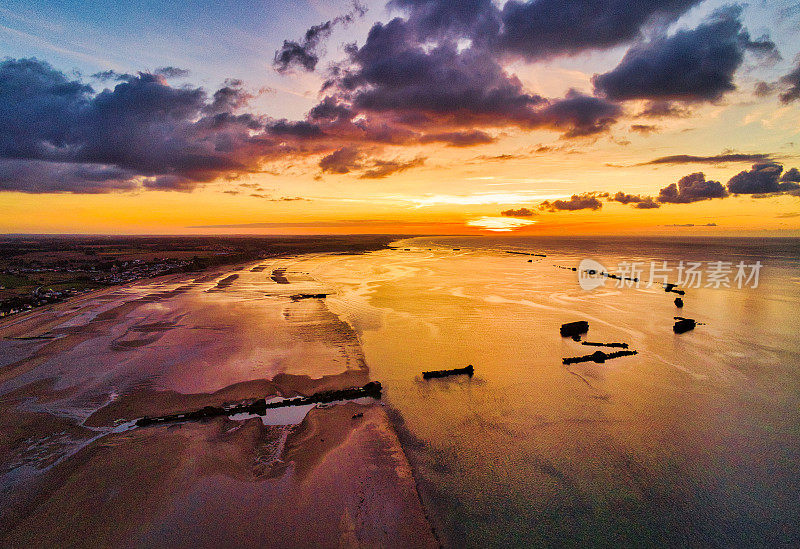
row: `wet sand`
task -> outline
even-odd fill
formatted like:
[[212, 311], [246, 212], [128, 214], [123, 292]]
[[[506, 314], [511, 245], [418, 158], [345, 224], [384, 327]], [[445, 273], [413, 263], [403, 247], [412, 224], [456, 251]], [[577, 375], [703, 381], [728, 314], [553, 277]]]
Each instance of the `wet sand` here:
[[[336, 293], [299, 269], [296, 259], [280, 258], [194, 275], [176, 275], [97, 292], [0, 322], [0, 546], [222, 546], [226, 545], [293, 546], [438, 546], [424, 512], [406, 459], [381, 403], [363, 400], [312, 409], [307, 415], [288, 414], [285, 420], [216, 418], [208, 421], [129, 429], [129, 422], [144, 415], [159, 415], [271, 396], [287, 397], [363, 385], [370, 377], [356, 333], [326, 308], [324, 299], [291, 300], [298, 293]], [[280, 284], [270, 275], [281, 270]]]

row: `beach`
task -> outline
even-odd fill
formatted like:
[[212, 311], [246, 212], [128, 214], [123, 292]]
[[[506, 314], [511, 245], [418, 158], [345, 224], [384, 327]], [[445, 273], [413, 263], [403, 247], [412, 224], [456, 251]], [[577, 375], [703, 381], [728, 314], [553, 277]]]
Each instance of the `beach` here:
[[161, 415], [263, 398], [291, 397], [364, 385], [370, 376], [355, 332], [327, 309], [323, 299], [291, 299], [293, 294], [331, 291], [303, 272], [288, 270], [280, 284], [270, 278], [274, 271], [292, 265], [290, 257], [235, 266], [197, 274], [168, 276], [96, 292], [8, 319], [0, 326], [2, 366], [0, 370], [0, 539], [4, 546], [227, 546], [231, 545], [306, 546], [379, 546], [438, 545], [421, 505], [410, 469], [383, 407], [371, 399], [322, 406], [275, 410], [270, 416], [233, 419], [227, 417], [142, 428], [131, 427], [131, 421], [146, 415]]

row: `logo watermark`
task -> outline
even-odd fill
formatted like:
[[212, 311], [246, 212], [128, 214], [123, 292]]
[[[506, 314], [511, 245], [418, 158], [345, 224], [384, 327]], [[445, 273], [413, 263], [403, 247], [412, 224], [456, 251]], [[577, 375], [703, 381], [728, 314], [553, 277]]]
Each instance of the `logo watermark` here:
[[685, 288], [757, 288], [762, 266], [760, 260], [753, 263], [726, 261], [680, 261], [671, 263], [667, 261], [635, 262], [620, 262], [612, 272], [599, 262], [592, 259], [583, 259], [577, 269], [579, 285], [588, 292], [612, 281], [616, 288], [648, 288], [656, 285], [672, 288], [678, 286]]

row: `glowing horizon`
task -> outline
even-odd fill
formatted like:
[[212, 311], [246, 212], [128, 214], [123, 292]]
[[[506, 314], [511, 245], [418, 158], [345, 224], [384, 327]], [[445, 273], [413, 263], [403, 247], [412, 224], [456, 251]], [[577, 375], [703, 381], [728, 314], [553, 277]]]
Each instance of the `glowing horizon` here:
[[[800, 130], [799, 14], [780, 6], [732, 6], [717, 0], [636, 3], [636, 22], [620, 20], [605, 39], [593, 42], [591, 21], [569, 21], [586, 39], [555, 33], [549, 42], [514, 30], [548, 24], [536, 7], [556, 0], [529, 0], [520, 11], [482, 1], [463, 8], [458, 3], [398, 2], [388, 13], [383, 2], [320, 4], [308, 2], [303, 9], [245, 1], [227, 18], [218, 6], [203, 14], [157, 0], [148, 13], [118, 7], [108, 10], [41, 0], [31, 4], [13, 1], [0, 10], [0, 43], [8, 56], [0, 66], [0, 171], [0, 233], [249, 234], [678, 234], [800, 236]], [[709, 42], [719, 46], [704, 63], [715, 65], [711, 73], [698, 73], [686, 52]], [[674, 79], [658, 79], [659, 63], [681, 65]], [[437, 79], [449, 70], [451, 85]], [[610, 16], [620, 16], [606, 0]]]

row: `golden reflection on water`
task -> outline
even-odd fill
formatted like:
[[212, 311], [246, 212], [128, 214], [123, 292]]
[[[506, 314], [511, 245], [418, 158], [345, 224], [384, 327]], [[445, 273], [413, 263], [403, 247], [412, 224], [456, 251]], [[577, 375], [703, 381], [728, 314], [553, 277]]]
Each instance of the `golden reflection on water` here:
[[[438, 527], [455, 545], [490, 546], [585, 543], [750, 546], [799, 542], [800, 432], [799, 395], [800, 338], [796, 336], [800, 287], [791, 280], [799, 274], [797, 265], [768, 259], [759, 289], [689, 289], [682, 311], [661, 288], [619, 289], [612, 284], [588, 293], [578, 286], [575, 273], [553, 267], [554, 263], [577, 266], [581, 251], [553, 252], [528, 264], [527, 257], [504, 254], [501, 245], [453, 240], [444, 245], [415, 239], [402, 244], [400, 249], [307, 264], [312, 275], [341, 289], [327, 304], [359, 332], [372, 378], [382, 381], [405, 443]], [[594, 349], [558, 336], [561, 323], [581, 319], [590, 321], [589, 341], [625, 341], [640, 354], [606, 361], [563, 366], [560, 358], [591, 353]], [[461, 367], [474, 364], [475, 377], [422, 381], [423, 370]], [[671, 332], [675, 314], [707, 323], [681, 336]], [[615, 265], [623, 255], [602, 250], [604, 264]]]

